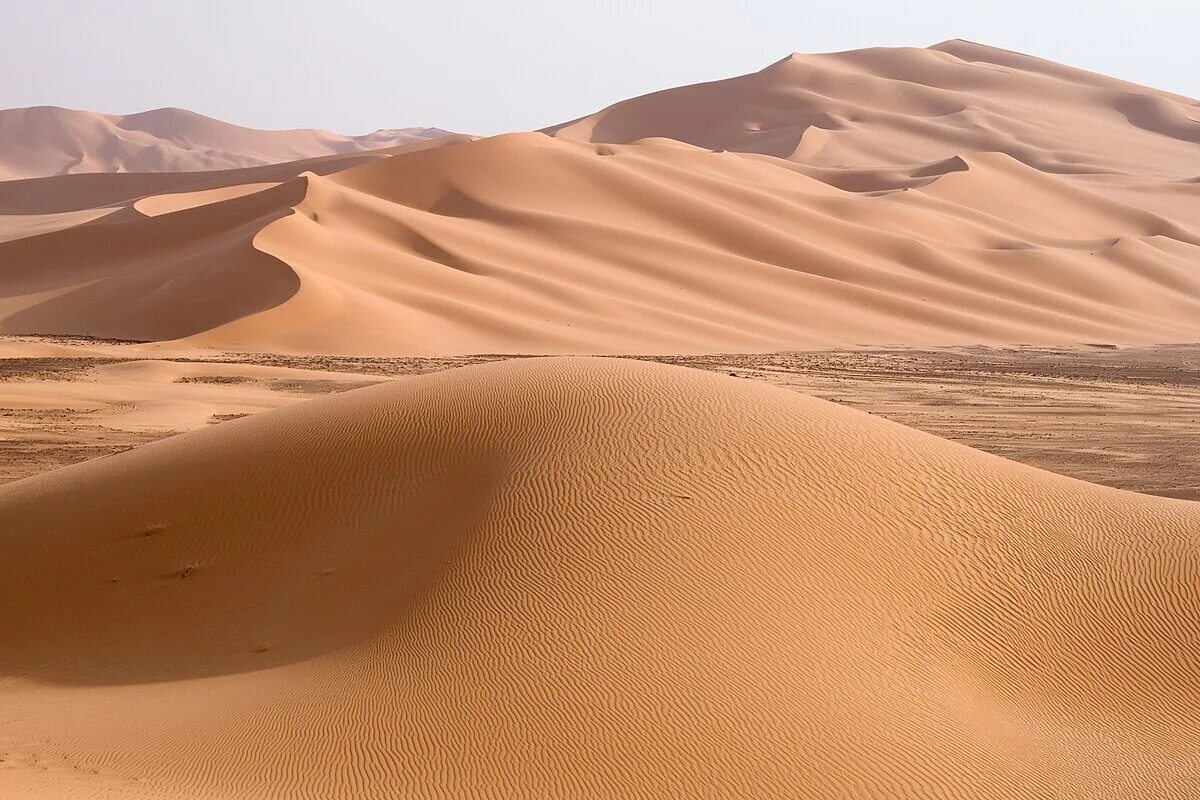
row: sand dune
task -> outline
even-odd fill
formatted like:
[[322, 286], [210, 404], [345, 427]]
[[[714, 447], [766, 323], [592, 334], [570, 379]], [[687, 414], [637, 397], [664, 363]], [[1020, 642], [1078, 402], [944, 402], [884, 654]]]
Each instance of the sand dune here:
[[[1200, 338], [1199, 226], [1184, 204], [1169, 213], [1144, 203], [1132, 190], [1149, 190], [1145, 179], [1123, 184], [1119, 197], [1097, 182], [1042, 172], [1002, 154], [971, 153], [908, 172], [915, 189], [847, 191], [783, 159], [709, 151], [661, 139], [629, 145], [592, 145], [532, 134], [516, 134], [401, 154], [324, 176], [303, 174], [273, 189], [221, 202], [241, 190], [225, 187], [200, 208], [178, 197], [142, 199], [124, 214], [74, 229], [0, 245], [0, 253], [12, 267], [0, 280], [4, 332], [80, 334], [131, 339], [190, 337], [193, 343], [254, 350], [433, 355], [477, 352], [682, 352], [757, 351], [866, 344], [1052, 343], [1193, 341]], [[228, 291], [249, 301], [233, 307], [187, 287], [212, 254], [228, 246], [263, 268], [221, 272]], [[94, 304], [98, 285], [147, 302], [143, 309]], [[141, 272], [142, 238], [171, 244], [154, 255], [153, 279]], [[1189, 184], [1174, 182], [1172, 188], [1190, 196]], [[236, 227], [240, 236], [233, 245], [224, 232]], [[85, 253], [65, 269], [69, 253]]]
[[926, 163], [964, 152], [1003, 152], [1046, 173], [1116, 172], [1168, 177], [1197, 173], [1195, 145], [1200, 134], [1200, 108], [1194, 100], [996, 48], [955, 40], [926, 48], [876, 48], [821, 55], [794, 54], [758, 72], [727, 80], [671, 89], [618, 103], [586, 118], [545, 129], [559, 136], [609, 143], [627, 143], [651, 137], [667, 137], [707, 148], [759, 153], [826, 167], [888, 167]]
[[[0, 244], [0, 331], [158, 340], [183, 337], [190, 344], [252, 350], [360, 354], [756, 352], [865, 345], [1157, 343], [1200, 341], [1200, 184], [1196, 180], [1196, 102], [995, 48], [952, 41], [931, 49], [880, 49], [788, 58], [752, 75], [638, 97], [544, 134], [515, 134], [480, 140], [449, 137], [407, 148], [214, 173], [70, 176], [0, 184], [0, 237], [18, 240]], [[77, 217], [51, 216], [117, 206], [122, 210], [61, 231]], [[131, 240], [157, 241], [151, 267]]]
[[1093, 486], [1001, 460], [876, 418], [750, 381], [628, 361], [539, 359], [498, 363], [404, 380], [262, 414], [0, 487], [0, 699], [0, 794], [91, 798], [106, 790], [130, 797], [1060, 797], [1186, 797], [1200, 779], [1196, 758], [1199, 506]]
[[286, 181], [306, 172], [324, 175], [398, 154], [470, 140], [474, 137], [457, 134], [446, 135], [393, 147], [383, 147], [367, 151], [325, 156], [254, 167], [193, 172], [99, 173], [75, 174], [22, 180], [0, 181], [0, 214], [13, 215], [55, 214], [96, 208], [126, 205], [132, 201], [157, 195], [210, 190], [249, 184]]
[[45, 106], [0, 111], [0, 181], [75, 173], [192, 171], [236, 168], [336, 154], [358, 152], [434, 138], [446, 132], [433, 128], [410, 128], [378, 131], [364, 136], [347, 136], [316, 130], [264, 131], [241, 127], [178, 108], [165, 108], [122, 116]]
[[[747, 380], [648, 363], [590, 358], [514, 359], [399, 380], [309, 402], [278, 395], [278, 385], [364, 376], [300, 370], [402, 355], [770, 352], [821, 347], [1200, 342], [1200, 115], [1196, 101], [1002, 50], [955, 40], [932, 47], [791, 56], [751, 75], [646, 95], [542, 132], [474, 139], [429, 129], [344, 137], [317, 131], [255, 132], [171, 109], [123, 118], [46, 108], [0, 112], [0, 176], [53, 175], [0, 182], [0, 333], [104, 337], [149, 343], [9, 341], [12, 353], [80, 357], [83, 365], [10, 371], [9, 405], [78, 410], [100, 431], [113, 414], [148, 430], [202, 429], [0, 486], [0, 798], [371, 798], [414, 797], [1077, 798], [1192, 797], [1199, 782], [1200, 504], [1104, 488], [1017, 464], [837, 405]], [[1095, 379], [1087, 370], [1026, 385], [1027, 401], [1049, 406], [1053, 381]], [[1120, 395], [1131, 421], [1146, 421], [1139, 395]]]
[[0, 302], [8, 324], [23, 330], [57, 332], [69, 329], [119, 338], [170, 339], [221, 324], [281, 304], [298, 289], [295, 274], [285, 265], [252, 247], [252, 239], [267, 222], [290, 212], [292, 204], [303, 196], [303, 185], [292, 182], [267, 190], [162, 216], [148, 217], [129, 207], [88, 224], [1, 244], [5, 249], [6, 270]]

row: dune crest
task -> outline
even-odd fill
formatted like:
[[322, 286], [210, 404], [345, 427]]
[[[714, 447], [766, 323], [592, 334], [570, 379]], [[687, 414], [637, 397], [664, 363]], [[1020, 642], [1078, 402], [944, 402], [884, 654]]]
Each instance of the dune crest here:
[[[853, 796], [1033, 797], [1184, 796], [1200, 777], [1194, 733], [1200, 512], [1197, 505], [1102, 488], [1001, 460], [855, 411], [752, 382], [632, 361], [531, 358], [423, 376], [283, 409], [0, 487], [0, 662], [6, 756], [0, 791], [53, 786], [61, 798], [126, 785], [142, 797]], [[21, 755], [37, 744], [49, 771], [25, 768]], [[110, 498], [131, 485], [139, 492], [118, 505]]]

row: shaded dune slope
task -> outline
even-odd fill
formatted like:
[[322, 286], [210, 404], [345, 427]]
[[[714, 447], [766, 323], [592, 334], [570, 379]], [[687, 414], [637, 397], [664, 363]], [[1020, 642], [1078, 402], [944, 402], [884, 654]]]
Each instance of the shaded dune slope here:
[[[755, 383], [658, 365], [606, 360], [531, 358], [422, 376], [263, 414], [0, 487], [0, 691], [5, 711], [0, 789], [37, 788], [63, 798], [118, 786], [139, 797], [547, 797], [643, 796], [846, 797], [1184, 797], [1200, 778], [1195, 727], [1200, 618], [1197, 505], [1102, 488], [1011, 463], [854, 411]], [[35, 746], [47, 768], [22, 770], [20, 755]]]
[[[468, 139], [447, 137], [355, 156], [337, 156], [244, 169], [201, 173], [157, 173], [141, 175], [77, 175], [0, 184], [0, 207], [6, 199], [22, 205], [26, 212], [1, 219], [15, 238], [0, 242], [0, 330], [17, 333], [78, 334], [121, 339], [161, 340], [196, 334], [283, 303], [297, 291], [300, 281], [291, 268], [254, 246], [255, 237], [272, 221], [292, 213], [307, 191], [306, 177]], [[29, 184], [28, 191], [4, 192], [15, 184]], [[31, 206], [43, 213], [28, 213]]]
[[298, 179], [275, 188], [158, 217], [148, 217], [129, 207], [84, 225], [0, 244], [5, 266], [0, 283], [0, 308], [5, 314], [0, 329], [6, 333], [79, 334], [118, 339], [161, 340], [187, 336], [283, 303], [300, 288], [296, 274], [286, 265], [253, 247], [252, 240], [268, 222], [292, 212], [292, 205], [304, 195], [304, 180]]

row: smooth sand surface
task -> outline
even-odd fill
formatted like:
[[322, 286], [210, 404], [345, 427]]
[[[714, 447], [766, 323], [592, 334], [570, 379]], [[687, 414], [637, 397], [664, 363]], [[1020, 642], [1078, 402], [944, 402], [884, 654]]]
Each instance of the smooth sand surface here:
[[190, 171], [243, 167], [394, 146], [436, 137], [446, 132], [432, 128], [410, 128], [378, 131], [364, 136], [346, 136], [325, 131], [307, 129], [268, 131], [240, 127], [179, 108], [163, 108], [131, 115], [111, 115], [47, 106], [0, 110], [0, 180], [82, 173]]
[[1108, 489], [1018, 465], [852, 410], [757, 383], [656, 364], [598, 359], [535, 359], [502, 362], [412, 378], [279, 409], [0, 487], [0, 708], [0, 793], [16, 797], [520, 797], [1188, 797], [1200, 779], [1196, 731], [1200, 593], [1196, 583], [1200, 505]]
[[242, 183], [216, 188], [154, 195], [142, 198], [132, 203], [135, 209], [146, 216], [153, 217], [185, 210], [220, 202], [258, 192], [279, 185], [271, 182]]
[[[1058, 174], [1109, 172], [1155, 175], [1167, 178], [1198, 174], [1194, 147], [1200, 140], [1200, 113], [1195, 100], [1001, 49], [954, 39], [928, 48], [875, 48], [817, 55], [795, 53], [756, 73], [725, 80], [671, 89], [621, 102], [586, 118], [545, 129], [555, 135], [609, 143], [626, 143], [658, 136], [710, 148], [765, 154], [819, 167], [898, 168], [980, 151], [1005, 153], [1045, 173]], [[884, 171], [877, 176], [881, 185], [897, 174]]]
[[930, 49], [878, 49], [788, 58], [749, 76], [646, 95], [547, 131], [473, 140], [447, 137], [359, 162], [328, 161], [219, 173], [205, 180], [137, 175], [70, 176], [0, 185], [0, 212], [36, 214], [79, 211], [80, 198], [122, 209], [90, 223], [0, 244], [0, 333], [96, 336], [269, 352], [441, 356], [477, 353], [741, 353], [873, 345], [1161, 343], [1200, 341], [1200, 165], [1195, 158], [1200, 122], [1194, 101], [994, 48], [953, 41]]

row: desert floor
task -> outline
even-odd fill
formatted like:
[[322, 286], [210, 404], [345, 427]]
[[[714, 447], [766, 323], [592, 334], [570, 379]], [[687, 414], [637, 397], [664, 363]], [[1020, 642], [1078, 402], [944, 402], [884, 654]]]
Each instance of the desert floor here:
[[[903, 349], [646, 357], [642, 359], [713, 371], [773, 384], [853, 407], [993, 454], [1094, 483], [1168, 497], [1200, 500], [1200, 344], [1134, 348], [989, 348]], [[515, 356], [497, 354], [455, 358], [366, 358], [230, 352], [72, 338], [0, 336], [0, 482], [7, 482], [65, 465], [117, 453], [168, 436], [302, 400], [399, 378]]]

